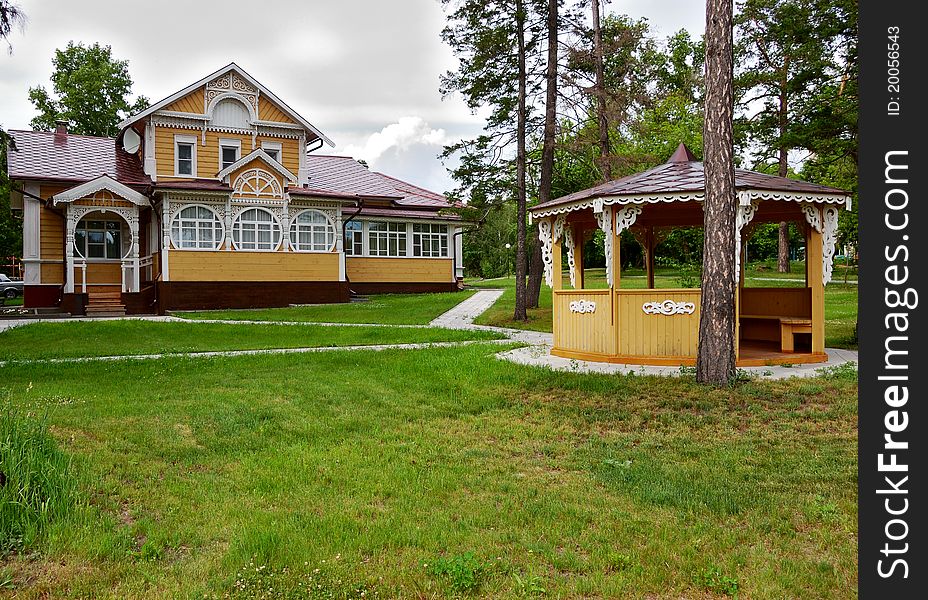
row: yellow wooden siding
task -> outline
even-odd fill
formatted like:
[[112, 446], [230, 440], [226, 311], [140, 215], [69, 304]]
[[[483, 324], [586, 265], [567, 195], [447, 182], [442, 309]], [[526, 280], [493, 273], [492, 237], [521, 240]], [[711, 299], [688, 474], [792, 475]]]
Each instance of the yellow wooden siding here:
[[41, 282], [44, 284], [64, 284], [64, 265], [61, 263], [54, 264], [44, 263], [41, 266]]
[[241, 156], [244, 156], [261, 146], [262, 141], [281, 143], [281, 163], [296, 176], [299, 166], [299, 145], [298, 140], [268, 136], [258, 136], [254, 147], [251, 135], [246, 135], [206, 131], [206, 145], [202, 144], [201, 131], [195, 130], [157, 126], [155, 130], [155, 153], [157, 172], [158, 176], [173, 176], [175, 155], [174, 139], [175, 135], [184, 135], [196, 137], [197, 176], [203, 178], [215, 178], [220, 170], [219, 157], [219, 139], [233, 139], [241, 141]]
[[[616, 290], [616, 318], [618, 333], [618, 354], [628, 356], [674, 357], [696, 357], [700, 308], [700, 289], [660, 289], [658, 290]], [[696, 308], [692, 315], [680, 314], [669, 315], [644, 313], [642, 306], [648, 302], [661, 302], [671, 300], [678, 303], [691, 302], [695, 304]]]
[[811, 288], [740, 288], [740, 315], [756, 315], [811, 318]]
[[201, 85], [201, 87], [168, 105], [161, 110], [201, 114], [203, 114], [204, 108], [204, 89]]
[[[615, 333], [613, 321], [612, 294], [609, 289], [601, 290], [557, 290], [553, 292], [554, 348], [573, 352], [608, 355], [615, 354]], [[582, 300], [595, 302], [595, 312], [587, 313], [572, 312], [569, 307], [571, 302]]]
[[296, 121], [289, 116], [279, 107], [265, 97], [261, 97], [259, 101], [259, 120], [266, 121], [283, 122], [285, 123], [296, 124]]
[[339, 281], [339, 261], [337, 253], [260, 252], [212, 251], [170, 251], [168, 259], [170, 281]]
[[56, 212], [47, 208], [42, 207], [40, 215], [40, 258], [45, 259], [62, 259], [64, 255], [64, 219]]
[[42, 198], [47, 200], [56, 194], [76, 186], [74, 185], [50, 184], [41, 184], [39, 194]]
[[[114, 262], [87, 262], [87, 280], [88, 284], [111, 284], [120, 285], [122, 281], [121, 263], [118, 261]], [[83, 269], [75, 266], [74, 271], [75, 291], [78, 291], [83, 282]]]
[[452, 281], [452, 259], [411, 258], [359, 257], [348, 257], [346, 267], [348, 279], [353, 282], [364, 283], [370, 282], [387, 283], [426, 283], [437, 282], [444, 283]]

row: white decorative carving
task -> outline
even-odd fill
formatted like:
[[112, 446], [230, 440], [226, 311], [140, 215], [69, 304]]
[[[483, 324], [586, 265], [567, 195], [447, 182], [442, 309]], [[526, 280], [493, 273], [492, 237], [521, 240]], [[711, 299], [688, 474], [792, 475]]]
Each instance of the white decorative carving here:
[[822, 236], [823, 252], [822, 260], [823, 262], [823, 286], [831, 281], [833, 272], [833, 263], [837, 236], [838, 222], [838, 208], [831, 206], [823, 207], [823, 232]]
[[642, 309], [644, 313], [654, 315], [662, 315], [669, 316], [679, 314], [693, 314], [695, 311], [695, 303], [689, 302], [678, 302], [668, 299], [661, 302], [647, 302], [642, 305]]
[[[537, 210], [529, 210], [534, 219], [538, 219], [592, 208], [595, 213], [602, 212], [604, 206], [617, 205], [648, 204], [692, 201], [703, 202], [705, 193], [699, 191], [690, 193], [674, 194], [652, 194], [603, 197], [584, 199], [547, 208], [543, 207]], [[805, 203], [844, 205], [847, 210], [851, 210], [851, 197], [842, 195], [779, 193], [760, 190], [744, 190], [738, 193], [740, 204], [747, 204], [755, 200], [770, 200], [789, 201]]]
[[259, 91], [248, 82], [242, 78], [234, 71], [230, 71], [207, 83], [205, 90], [205, 113], [213, 103], [213, 102], [222, 96], [232, 94], [239, 96], [247, 102], [251, 107], [253, 114], [253, 118], [257, 120], [258, 108], [258, 99]]
[[758, 200], [754, 200], [751, 204], [737, 206], [736, 213], [735, 242], [735, 262], [734, 275], [736, 286], [740, 281], [742, 229], [753, 219], [758, 207]]
[[573, 236], [573, 232], [571, 226], [564, 229], [564, 246], [566, 250], [566, 256], [568, 265], [570, 282], [572, 288], [576, 288], [575, 257], [574, 251], [575, 249], [575, 244]]
[[636, 205], [630, 205], [622, 208], [617, 211], [616, 216], [615, 235], [618, 236], [626, 229], [630, 227], [635, 223], [637, 216], [641, 214], [643, 207]]
[[553, 256], [552, 247], [553, 243], [552, 232], [552, 219], [542, 219], [538, 221], [539, 241], [541, 244], [543, 267], [545, 280], [548, 286], [553, 288]]
[[244, 197], [253, 198], [269, 198], [282, 199], [283, 195], [283, 191], [277, 178], [272, 175], [268, 172], [261, 169], [249, 169], [238, 176], [233, 185], [232, 199]]
[[809, 225], [821, 234], [822, 231], [822, 221], [818, 207], [811, 204], [804, 204], [801, 208]]
[[613, 284], [612, 262], [613, 242], [612, 212], [611, 208], [600, 212], [594, 212], [594, 215], [600, 228], [604, 233], [604, 245], [606, 278], [607, 284], [610, 288]]
[[594, 301], [584, 300], [577, 300], [569, 303], [569, 310], [574, 313], [586, 314], [589, 313], [594, 313], [596, 309], [596, 304]]

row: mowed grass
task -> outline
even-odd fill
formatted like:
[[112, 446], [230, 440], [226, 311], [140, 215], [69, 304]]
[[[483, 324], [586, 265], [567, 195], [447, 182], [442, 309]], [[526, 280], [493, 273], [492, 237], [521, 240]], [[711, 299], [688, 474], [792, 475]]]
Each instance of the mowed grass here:
[[23, 360], [213, 351], [250, 350], [282, 348], [322, 347], [499, 339], [501, 335], [483, 331], [462, 331], [438, 328], [394, 328], [388, 327], [246, 324], [159, 322], [136, 320], [110, 320], [90, 322], [41, 322], [17, 327], [0, 333], [0, 361]]
[[[508, 327], [548, 332], [552, 332], [552, 291], [543, 283], [539, 301], [539, 308], [529, 310], [527, 323], [512, 320], [515, 304], [515, 277], [507, 277], [485, 280], [468, 280], [467, 284], [475, 288], [496, 288], [504, 290], [504, 294], [494, 305], [475, 320], [476, 324]], [[825, 342], [828, 347], [857, 349], [855, 330], [858, 316], [858, 285], [846, 284], [834, 280], [825, 287]], [[804, 278], [801, 262], [792, 274], [783, 274], [774, 281], [752, 279], [752, 269], [747, 272], [746, 287], [802, 287], [803, 283], [782, 280], [786, 278]], [[640, 270], [631, 270], [622, 274], [621, 287], [629, 289], [645, 289], [648, 281]], [[670, 269], [657, 269], [654, 284], [658, 288], [680, 288], [677, 275]], [[604, 269], [586, 269], [584, 286], [590, 289], [607, 289]], [[773, 276], [765, 272], [754, 272], [759, 277]], [[569, 279], [564, 277], [564, 288], [569, 287]]]
[[555, 598], [713, 598], [735, 593], [746, 598], [848, 598], [856, 591], [856, 373], [852, 370], [813, 380], [741, 383], [725, 391], [700, 387], [687, 378], [612, 377], [551, 372], [495, 360], [496, 344], [454, 348], [370, 353], [339, 351], [321, 354], [78, 364], [19, 364], [0, 367], [0, 385], [20, 410], [45, 417], [56, 440], [73, 458], [88, 505], [73, 518], [53, 522], [39, 545], [7, 558], [2, 570], [12, 593], [25, 597], [171, 598], [252, 597], [272, 587], [267, 597], [303, 597], [307, 586], [318, 586], [309, 597], [476, 597], [511, 598], [538, 595]]
[[178, 316], [193, 319], [222, 319], [272, 321], [291, 321], [337, 323], [426, 324], [474, 294], [471, 290], [451, 293], [409, 294], [394, 294], [372, 295], [368, 297], [367, 301], [342, 304], [332, 304], [266, 309], [178, 312]]

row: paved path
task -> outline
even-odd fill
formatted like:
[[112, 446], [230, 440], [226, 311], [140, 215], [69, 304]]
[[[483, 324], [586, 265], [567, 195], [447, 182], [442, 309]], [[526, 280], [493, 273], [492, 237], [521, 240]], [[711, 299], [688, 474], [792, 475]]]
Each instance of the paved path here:
[[505, 335], [511, 340], [532, 345], [542, 345], [549, 346], [553, 344], [553, 334], [544, 332], [480, 325], [474, 325], [473, 320], [488, 309], [503, 295], [504, 291], [499, 289], [485, 289], [478, 291], [471, 297], [431, 321], [429, 326], [456, 329], [492, 331]]

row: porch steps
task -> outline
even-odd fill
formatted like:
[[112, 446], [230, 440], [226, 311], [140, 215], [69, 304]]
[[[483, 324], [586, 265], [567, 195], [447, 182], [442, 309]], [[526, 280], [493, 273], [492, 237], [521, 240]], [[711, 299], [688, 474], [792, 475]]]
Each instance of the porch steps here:
[[117, 291], [98, 291], [90, 294], [86, 308], [86, 316], [91, 317], [102, 317], [125, 316], [125, 306], [122, 302], [121, 297], [121, 292]]

